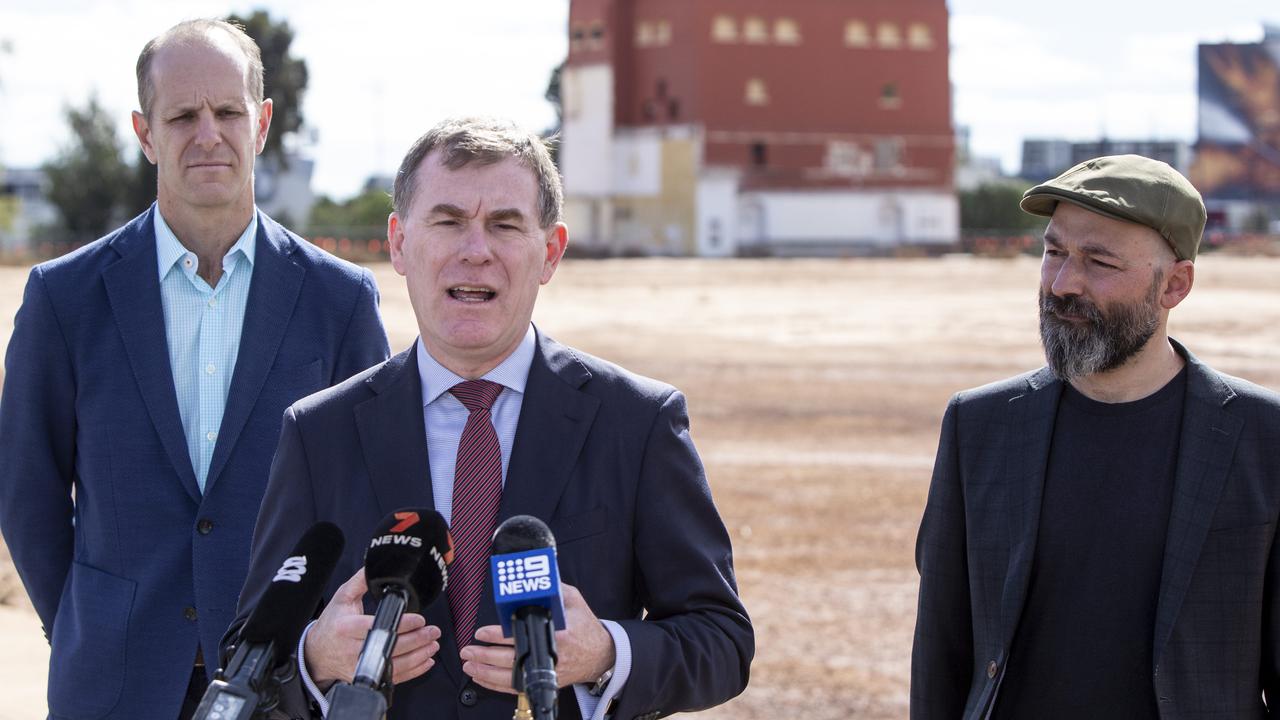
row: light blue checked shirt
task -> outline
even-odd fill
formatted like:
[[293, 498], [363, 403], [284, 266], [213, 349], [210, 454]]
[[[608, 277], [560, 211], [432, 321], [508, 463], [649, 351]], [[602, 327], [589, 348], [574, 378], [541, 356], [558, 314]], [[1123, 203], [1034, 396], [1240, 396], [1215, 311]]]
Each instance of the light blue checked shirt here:
[[[448, 390], [465, 380], [440, 364], [428, 353], [420, 337], [415, 347], [420, 375], [434, 508], [450, 523], [457, 450], [470, 411]], [[503, 389], [489, 411], [499, 441], [502, 459], [502, 478], [505, 483], [527, 380], [536, 350], [536, 333], [531, 324], [518, 347], [500, 364], [481, 377], [502, 385]], [[631, 666], [631, 649], [628, 636], [617, 622], [600, 620], [613, 638], [615, 649], [615, 663], [612, 677], [602, 697], [591, 696], [587, 685], [575, 685], [574, 690], [582, 717], [591, 720], [602, 720], [611, 700], [624, 688]], [[306, 635], [305, 631], [298, 645], [299, 665], [304, 684], [327, 716], [329, 704], [310, 678], [303, 657]], [[469, 639], [459, 639], [459, 646], [468, 644]]]
[[199, 487], [203, 492], [220, 427], [239, 348], [252, 274], [258, 223], [256, 209], [247, 227], [222, 260], [223, 272], [214, 288], [198, 275], [198, 257], [182, 244], [157, 210], [154, 215], [159, 278], [170, 364], [182, 423], [192, 464]]

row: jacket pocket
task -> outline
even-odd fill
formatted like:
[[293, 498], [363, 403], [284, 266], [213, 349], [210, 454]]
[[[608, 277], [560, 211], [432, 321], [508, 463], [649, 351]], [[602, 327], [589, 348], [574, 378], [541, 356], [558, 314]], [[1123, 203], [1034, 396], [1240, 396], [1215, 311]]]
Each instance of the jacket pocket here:
[[126, 638], [137, 583], [77, 562], [72, 564], [68, 585], [63, 595], [53, 628], [48, 690], [49, 710], [54, 717], [93, 720], [104, 717], [117, 705], [122, 692], [127, 665]]
[[548, 525], [554, 536], [558, 547], [567, 543], [597, 535], [605, 531], [606, 527], [606, 510], [602, 505], [586, 512], [566, 517], [553, 518]]

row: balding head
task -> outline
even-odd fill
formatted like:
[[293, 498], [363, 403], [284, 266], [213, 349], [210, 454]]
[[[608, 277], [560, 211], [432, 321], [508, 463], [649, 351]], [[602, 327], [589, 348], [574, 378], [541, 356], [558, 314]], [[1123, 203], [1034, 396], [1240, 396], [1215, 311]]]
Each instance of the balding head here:
[[152, 76], [153, 65], [156, 55], [164, 48], [171, 45], [202, 45], [241, 53], [247, 62], [245, 83], [251, 97], [256, 103], [262, 103], [264, 96], [264, 71], [259, 47], [253, 39], [247, 35], [241, 27], [222, 20], [210, 19], [198, 19], [181, 22], [149, 41], [144, 47], [137, 61], [136, 70], [139, 102], [143, 116], [150, 117], [155, 95], [154, 80]]

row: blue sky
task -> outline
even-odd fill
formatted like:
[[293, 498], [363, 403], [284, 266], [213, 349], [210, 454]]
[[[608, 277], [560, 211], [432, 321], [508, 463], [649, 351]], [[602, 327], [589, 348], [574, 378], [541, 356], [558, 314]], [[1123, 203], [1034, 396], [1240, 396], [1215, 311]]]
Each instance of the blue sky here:
[[[44, 0], [0, 5], [0, 35], [12, 48], [0, 57], [0, 162], [10, 166], [37, 166], [67, 140], [61, 107], [82, 104], [91, 91], [117, 116], [122, 139], [129, 130], [128, 113], [136, 106], [133, 64], [144, 41], [181, 19], [264, 7], [296, 28], [295, 52], [307, 60], [312, 77], [304, 107], [317, 141], [306, 151], [317, 160], [314, 184], [319, 191], [342, 197], [357, 191], [369, 174], [390, 172], [413, 139], [437, 119], [451, 114], [498, 114], [539, 129], [553, 122], [553, 112], [542, 96], [550, 71], [566, 54], [567, 0], [390, 1], [278, 0], [254, 3], [171, 0], [160, 7], [151, 0]], [[974, 151], [1000, 157], [1008, 170], [1016, 169], [1022, 137], [1149, 137], [1195, 139], [1195, 45], [1201, 41], [1255, 41], [1261, 37], [1263, 20], [1280, 26], [1280, 6], [1255, 0], [1168, 0], [1158, 3], [1105, 0], [1078, 0], [1065, 6], [1014, 0], [950, 0], [953, 98], [956, 123], [969, 125]]]

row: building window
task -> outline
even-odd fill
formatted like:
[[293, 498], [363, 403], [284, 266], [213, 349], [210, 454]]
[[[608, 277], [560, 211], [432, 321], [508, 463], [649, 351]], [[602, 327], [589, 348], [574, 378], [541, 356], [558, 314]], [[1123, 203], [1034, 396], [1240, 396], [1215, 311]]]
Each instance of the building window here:
[[930, 29], [928, 25], [921, 23], [914, 23], [909, 26], [908, 33], [908, 44], [912, 49], [923, 50], [928, 50], [933, 48], [933, 41]]
[[673, 121], [679, 119], [680, 113], [680, 102], [678, 98], [673, 98], [668, 101], [668, 107], [669, 119]]
[[670, 44], [672, 40], [672, 27], [669, 21], [663, 20], [656, 22], [654, 30], [654, 38], [656, 46], [666, 46]]
[[604, 48], [604, 37], [605, 33], [604, 26], [602, 22], [597, 21], [589, 26], [588, 35], [586, 42], [586, 49], [591, 50], [599, 50]]
[[572, 51], [580, 51], [585, 49], [586, 29], [581, 25], [574, 25], [571, 31], [570, 47]]
[[656, 45], [655, 34], [655, 28], [652, 23], [645, 21], [641, 21], [636, 25], [635, 41], [635, 45], [642, 48]]
[[890, 22], [883, 22], [878, 25], [877, 30], [877, 41], [880, 47], [887, 48], [897, 48], [901, 46], [902, 40], [898, 26]]
[[891, 109], [895, 109], [901, 106], [901, 97], [896, 83], [887, 83], [882, 86], [879, 101], [880, 108]]
[[902, 148], [900, 140], [895, 138], [877, 140], [874, 149], [874, 163], [877, 171], [892, 171], [901, 167], [901, 154]]
[[767, 149], [765, 143], [761, 142], [756, 142], [751, 144], [750, 148], [751, 160], [752, 165], [756, 167], [763, 167], [767, 166]]
[[774, 27], [774, 38], [776, 43], [782, 45], [798, 45], [802, 42], [798, 24], [794, 20], [787, 18], [783, 18], [776, 21]]
[[746, 83], [744, 95], [744, 100], [747, 105], [756, 106], [763, 106], [769, 104], [769, 97], [766, 85], [762, 79], [756, 78], [751, 78]]
[[866, 23], [858, 20], [853, 20], [846, 23], [844, 41], [846, 46], [861, 48], [869, 47], [871, 43], [871, 38], [869, 29]]
[[723, 43], [733, 43], [737, 41], [738, 37], [736, 24], [733, 18], [727, 15], [719, 15], [714, 18], [712, 24], [712, 37], [713, 41]]
[[670, 21], [642, 21], [637, 25], [635, 41], [637, 48], [669, 46], [672, 34]]
[[747, 43], [758, 44], [764, 44], [769, 42], [769, 35], [767, 23], [762, 19], [754, 16], [746, 18], [743, 24], [743, 38]]

